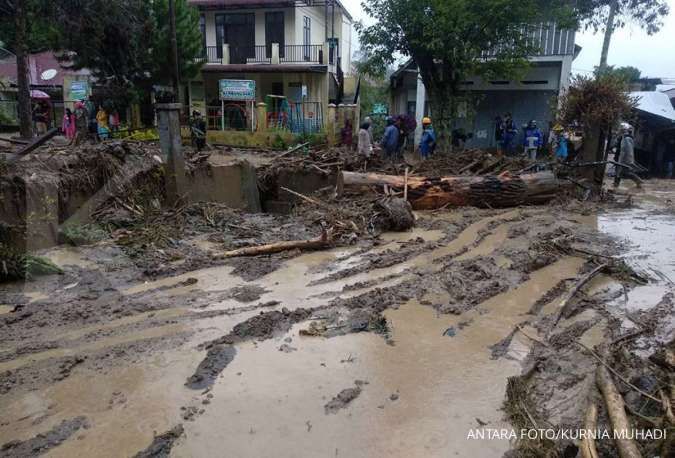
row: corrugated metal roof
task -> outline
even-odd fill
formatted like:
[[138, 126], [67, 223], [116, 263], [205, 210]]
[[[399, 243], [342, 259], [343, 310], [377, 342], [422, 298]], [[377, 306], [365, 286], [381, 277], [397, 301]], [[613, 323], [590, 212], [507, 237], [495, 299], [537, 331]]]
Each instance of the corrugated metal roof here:
[[675, 122], [675, 109], [673, 107], [667, 94], [661, 92], [656, 91], [652, 92], [630, 92], [631, 97], [637, 98], [637, 109], [644, 112], [670, 120], [671, 122]]

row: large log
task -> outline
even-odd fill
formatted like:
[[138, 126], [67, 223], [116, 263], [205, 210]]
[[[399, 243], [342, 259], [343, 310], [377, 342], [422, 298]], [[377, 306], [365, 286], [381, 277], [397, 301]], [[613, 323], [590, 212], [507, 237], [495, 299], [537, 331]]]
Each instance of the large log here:
[[[537, 173], [517, 175], [503, 174], [498, 176], [453, 176], [434, 178], [408, 176], [407, 181], [408, 190], [407, 196], [415, 210], [433, 209], [449, 206], [507, 207], [523, 204], [543, 203], [550, 200], [569, 184], [558, 180], [552, 172], [540, 172]], [[405, 186], [405, 177], [372, 173], [342, 172], [340, 183], [345, 189], [376, 185], [384, 185], [402, 191]]]

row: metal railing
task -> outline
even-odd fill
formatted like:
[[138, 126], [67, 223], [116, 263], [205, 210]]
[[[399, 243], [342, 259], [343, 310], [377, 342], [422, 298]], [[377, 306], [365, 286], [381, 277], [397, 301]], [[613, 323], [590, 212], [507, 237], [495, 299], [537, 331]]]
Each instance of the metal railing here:
[[280, 63], [311, 63], [324, 64], [323, 45], [286, 45], [280, 48]]
[[219, 47], [215, 46], [207, 46], [204, 52], [205, 61], [208, 63], [222, 63], [222, 46], [219, 53]]
[[271, 63], [271, 56], [267, 55], [266, 45], [257, 45], [255, 46], [230, 46], [230, 57], [229, 64], [262, 63]]
[[[547, 22], [526, 26], [521, 26], [520, 33], [526, 40], [526, 44], [536, 50], [531, 56], [545, 56], [568, 55], [573, 55], [575, 50], [575, 31], [573, 30], [559, 28], [557, 23], [553, 22]], [[492, 57], [505, 49], [499, 48], [483, 51], [482, 58]]]

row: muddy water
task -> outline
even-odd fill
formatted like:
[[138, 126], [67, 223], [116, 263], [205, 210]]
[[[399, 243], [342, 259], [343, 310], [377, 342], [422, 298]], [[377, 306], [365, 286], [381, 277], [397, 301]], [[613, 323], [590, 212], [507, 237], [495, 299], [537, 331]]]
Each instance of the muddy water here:
[[[476, 417], [496, 428], [503, 426], [501, 408], [507, 377], [520, 372], [520, 363], [509, 359], [491, 360], [488, 347], [507, 336], [536, 299], [559, 280], [576, 274], [583, 260], [568, 257], [534, 274], [531, 279], [513, 290], [490, 299], [473, 311], [460, 316], [438, 316], [434, 310], [413, 301], [396, 310], [385, 312], [392, 328], [393, 347], [375, 334], [348, 335], [330, 339], [298, 337], [299, 325], [279, 339], [241, 346], [237, 356], [213, 388], [214, 399], [204, 415], [186, 426], [187, 437], [174, 451], [174, 456], [279, 456], [409, 457], [414, 456], [443, 457], [456, 455], [482, 457], [499, 456], [510, 447], [507, 441], [467, 441], [468, 430], [479, 427]], [[336, 415], [325, 415], [324, 405], [343, 389], [353, 387], [356, 379], [367, 381], [360, 396]], [[516, 337], [513, 352], [525, 355], [529, 343]], [[290, 336], [295, 352], [283, 353], [276, 349]], [[445, 331], [452, 326], [457, 331], [451, 338]], [[458, 327], [459, 322], [469, 320], [470, 324], [462, 329]]]

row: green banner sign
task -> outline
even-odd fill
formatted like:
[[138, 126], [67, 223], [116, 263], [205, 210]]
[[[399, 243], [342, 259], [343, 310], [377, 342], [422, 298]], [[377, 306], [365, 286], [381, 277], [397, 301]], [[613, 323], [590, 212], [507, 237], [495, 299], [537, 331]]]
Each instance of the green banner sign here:
[[219, 81], [219, 85], [220, 99], [226, 101], [228, 100], [233, 101], [254, 101], [256, 97], [256, 85], [254, 80], [234, 80], [224, 79]]
[[89, 94], [89, 86], [87, 81], [72, 81], [70, 87], [70, 100], [82, 100], [86, 98]]

